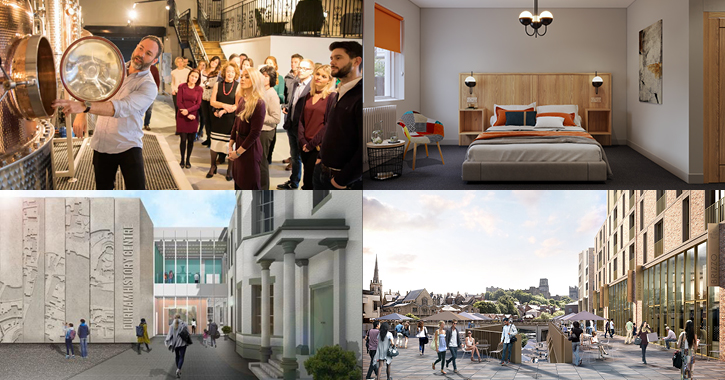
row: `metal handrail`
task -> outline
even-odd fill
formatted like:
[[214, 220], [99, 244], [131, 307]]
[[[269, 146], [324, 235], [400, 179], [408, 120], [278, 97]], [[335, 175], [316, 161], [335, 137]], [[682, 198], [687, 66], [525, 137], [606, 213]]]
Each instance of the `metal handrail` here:
[[719, 200], [711, 205], [706, 209], [705, 214], [706, 223], [722, 223], [725, 219], [725, 198]]
[[209, 18], [205, 10], [202, 6], [200, 0], [197, 0], [197, 21], [204, 37], [208, 42], [209, 38]]
[[192, 27], [191, 32], [194, 38], [190, 39], [190, 47], [192, 51], [192, 55], [194, 58], [195, 63], [198, 67], [198, 63], [196, 59], [196, 55], [197, 53], [203, 58], [205, 62], [209, 62], [209, 60], [202, 43], [196, 29]]

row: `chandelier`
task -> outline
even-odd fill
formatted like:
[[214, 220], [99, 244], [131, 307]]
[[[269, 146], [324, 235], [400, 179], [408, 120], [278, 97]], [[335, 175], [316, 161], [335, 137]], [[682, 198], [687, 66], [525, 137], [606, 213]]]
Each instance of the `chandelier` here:
[[[534, 0], [534, 16], [531, 12], [527, 11], [522, 12], [519, 17], [519, 21], [525, 26], [525, 31], [528, 36], [534, 36], [536, 37], [545, 35], [547, 31], [548, 26], [553, 22], [553, 16], [551, 12], [545, 11], [538, 15], [538, 0]], [[544, 28], [544, 32], [540, 34], [539, 30], [543, 24]], [[532, 33], [529, 33], [529, 25], [533, 29]]]

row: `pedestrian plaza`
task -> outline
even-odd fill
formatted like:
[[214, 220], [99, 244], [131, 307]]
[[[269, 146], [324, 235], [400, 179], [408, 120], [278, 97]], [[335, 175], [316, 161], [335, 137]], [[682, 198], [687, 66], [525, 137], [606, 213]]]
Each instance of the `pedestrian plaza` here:
[[[596, 359], [596, 355], [587, 354], [588, 362], [579, 367], [566, 363], [555, 364], [544, 361], [533, 363], [524, 358], [524, 363], [519, 365], [513, 364], [502, 366], [497, 358], [490, 358], [487, 362], [485, 355], [481, 363], [471, 361], [467, 353], [464, 360], [459, 350], [457, 362], [459, 373], [454, 373], [452, 362], [446, 372], [446, 376], [440, 373], [440, 362], [433, 371], [430, 366], [436, 358], [436, 353], [427, 347], [424, 356], [419, 355], [417, 338], [409, 340], [408, 349], [399, 349], [400, 355], [393, 359], [391, 367], [391, 378], [396, 380], [405, 379], [556, 379], [580, 379], [584, 380], [607, 379], [680, 379], [680, 371], [672, 366], [673, 349], [667, 351], [651, 343], [647, 349], [647, 365], [641, 364], [641, 349], [635, 345], [624, 345], [622, 337], [616, 337], [609, 342], [614, 349], [611, 356], [603, 360]], [[694, 378], [698, 380], [718, 380], [725, 379], [725, 363], [711, 359], [696, 360], [694, 366]], [[364, 354], [363, 374], [366, 374], [370, 360], [369, 355]], [[386, 379], [384, 366], [380, 373], [380, 379]], [[450, 357], [449, 351], [446, 359]]]

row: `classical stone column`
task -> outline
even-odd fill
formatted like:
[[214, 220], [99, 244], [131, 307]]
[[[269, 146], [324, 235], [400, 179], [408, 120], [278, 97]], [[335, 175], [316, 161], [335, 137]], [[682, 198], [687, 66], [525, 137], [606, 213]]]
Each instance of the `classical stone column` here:
[[343, 349], [347, 349], [347, 343], [345, 333], [346, 312], [347, 308], [345, 293], [346, 284], [345, 283], [345, 252], [348, 239], [344, 238], [331, 238], [327, 239], [323, 239], [319, 244], [324, 246], [333, 251], [333, 319], [334, 323], [333, 332], [333, 344], [339, 344]]
[[297, 348], [297, 354], [302, 355], [309, 355], [309, 332], [310, 334], [309, 325], [309, 287], [308, 268], [309, 260], [305, 259], [300, 260], [296, 260], [296, 264], [300, 269], [300, 275], [301, 279], [300, 288], [300, 306], [302, 325], [302, 331], [301, 340]]
[[259, 263], [262, 268], [261, 289], [261, 342], [260, 346], [261, 362], [268, 362], [272, 352], [270, 344], [270, 294], [269, 290], [270, 280], [270, 266], [273, 261], [271, 260], [262, 260]]
[[285, 380], [295, 380], [298, 366], [295, 353], [296, 341], [295, 283], [295, 248], [303, 239], [282, 239], [279, 243], [284, 249], [284, 266], [283, 275], [284, 279], [283, 298], [283, 312], [278, 314], [283, 314], [283, 356], [281, 364], [283, 371]]

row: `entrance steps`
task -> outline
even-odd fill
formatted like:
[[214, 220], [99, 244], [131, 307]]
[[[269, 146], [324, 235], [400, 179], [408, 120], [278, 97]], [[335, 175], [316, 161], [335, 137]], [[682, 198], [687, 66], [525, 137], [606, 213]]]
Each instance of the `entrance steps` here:
[[249, 368], [259, 380], [283, 379], [283, 371], [281, 365], [279, 361], [275, 359], [271, 359], [266, 363], [257, 362], [249, 364]]

